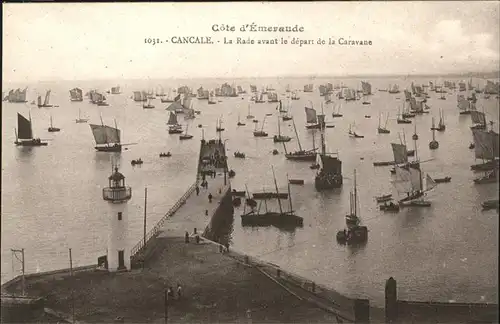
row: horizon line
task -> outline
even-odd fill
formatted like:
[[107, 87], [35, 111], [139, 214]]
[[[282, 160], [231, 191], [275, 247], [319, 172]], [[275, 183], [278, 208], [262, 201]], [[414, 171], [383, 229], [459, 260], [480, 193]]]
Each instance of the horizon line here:
[[[40, 80], [37, 82], [56, 82], [65, 81], [69, 82], [88, 81], [105, 81], [128, 80], [134, 81], [155, 80], [181, 80], [202, 79], [206, 79], [210, 80], [215, 79], [226, 79], [230, 80], [245, 79], [263, 79], [274, 78], [278, 79], [293, 78], [307, 78], [311, 79], [320, 78], [366, 78], [375, 77], [379, 78], [400, 77], [448, 77], [462, 76], [475, 77], [482, 76], [482, 77], [494, 75], [500, 78], [500, 70], [496, 71], [480, 72], [480, 71], [436, 73], [384, 73], [378, 74], [374, 73], [362, 74], [364, 73], [354, 74], [346, 74], [342, 75], [336, 74], [322, 74], [310, 75], [302, 74], [276, 75], [254, 76], [215, 77], [201, 76], [189, 78], [185, 77], [143, 78], [113, 78], [77, 79], [50, 79]], [[16, 81], [4, 82], [7, 83], [12, 83], [35, 82], [33, 79], [28, 81]]]

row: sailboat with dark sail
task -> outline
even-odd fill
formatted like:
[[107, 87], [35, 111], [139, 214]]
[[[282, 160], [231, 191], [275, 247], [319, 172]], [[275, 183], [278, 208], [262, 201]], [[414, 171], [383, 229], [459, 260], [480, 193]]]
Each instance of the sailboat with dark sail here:
[[173, 112], [171, 111], [169, 116], [169, 120], [167, 121], [167, 125], [169, 125], [168, 133], [171, 134], [182, 134], [183, 130], [182, 131], [182, 126], [178, 123], [177, 119], [177, 115]]
[[77, 88], [74, 88], [69, 91], [70, 93], [70, 101], [75, 102], [79, 102], [83, 101], [83, 92], [81, 89]]
[[[313, 108], [305, 107], [306, 119], [306, 124], [307, 122], [306, 128], [309, 129], [321, 129], [325, 127], [325, 116], [323, 113], [319, 115], [317, 115], [316, 110]], [[312, 102], [311, 105], [312, 107]]]
[[490, 170], [486, 171], [484, 175], [479, 178], [473, 180], [475, 184], [482, 184], [493, 183], [498, 182], [499, 142], [499, 134], [492, 130], [488, 131], [479, 129], [473, 129], [472, 131], [474, 142], [474, 150], [476, 159], [481, 159], [488, 162], [483, 163], [484, 166], [489, 164], [494, 166]]
[[439, 144], [437, 140], [435, 138], [435, 131], [436, 129], [435, 124], [434, 117], [432, 117], [432, 128], [431, 126], [432, 134], [432, 140], [429, 144], [429, 149], [434, 150], [439, 148]]
[[313, 138], [313, 149], [309, 150], [303, 150], [300, 141], [295, 124], [294, 120], [292, 119], [293, 126], [297, 141], [299, 147], [298, 151], [291, 152], [287, 152], [286, 145], [287, 144], [283, 143], [285, 154], [286, 159], [290, 160], [299, 161], [316, 161], [316, 157], [317, 153], [316, 152], [317, 148], [315, 148], [314, 135]]
[[[290, 189], [290, 185], [288, 182], [288, 194], [284, 194], [279, 192], [277, 183], [273, 167], [272, 169], [276, 193], [268, 193], [271, 195], [266, 195], [265, 190], [263, 193], [263, 197], [258, 205], [254, 199], [247, 199], [247, 202], [244, 206], [244, 210], [241, 216], [242, 224], [244, 226], [273, 226], [282, 229], [292, 229], [296, 227], [303, 227], [303, 218], [294, 214], [292, 203], [292, 199]], [[272, 211], [268, 209], [268, 200], [277, 199], [279, 211]], [[281, 200], [289, 198], [289, 209], [285, 211], [285, 207]], [[261, 208], [264, 203], [265, 211], [261, 213]], [[247, 204], [251, 210], [246, 212]]]
[[377, 130], [379, 134], [389, 134], [390, 132], [391, 131], [387, 129], [387, 124], [389, 116], [389, 114], [387, 114], [385, 124], [383, 128], [381, 125], [381, 116], [379, 113], [379, 122]]
[[37, 100], [37, 104], [38, 108], [49, 108], [54, 106], [52, 105], [50, 105], [49, 100], [50, 102], [50, 98], [51, 90], [48, 90], [45, 95], [45, 97], [43, 102], [42, 104], [42, 100], [41, 96], [38, 96]]
[[267, 137], [268, 135], [268, 133], [264, 131], [263, 130], [265, 123], [266, 117], [268, 116], [265, 116], [260, 130], [257, 130], [257, 123], [255, 123], [255, 128], [253, 132], [254, 137]]
[[188, 140], [193, 138], [193, 135], [189, 134], [188, 133], [189, 124], [186, 125], [185, 133], [179, 136], [179, 139], [182, 140]]
[[28, 147], [39, 146], [46, 146], [49, 144], [46, 142], [42, 142], [41, 138], [34, 138], [32, 128], [31, 113], [29, 116], [29, 120], [25, 118], [25, 117], [18, 113], [17, 116], [17, 121], [18, 127], [15, 132], [16, 140], [14, 143], [18, 146], [24, 146]]
[[59, 132], [60, 130], [60, 128], [53, 127], [53, 123], [52, 114], [50, 117], [50, 125], [48, 129], [48, 132]]
[[165, 96], [161, 96], [161, 103], [170, 103], [174, 102], [174, 99], [172, 97], [172, 89], [169, 89], [169, 91], [167, 95]]
[[117, 128], [115, 120], [115, 128], [103, 124], [102, 117], [101, 118], [101, 125], [93, 124], [89, 124], [90, 127], [93, 134], [94, 138], [96, 144], [95, 149], [100, 152], [122, 152], [121, 136], [120, 138], [121, 131]]
[[315, 187], [317, 191], [329, 190], [341, 187], [343, 182], [342, 171], [342, 163], [338, 156], [337, 152], [334, 157], [332, 153], [326, 153], [326, 147], [324, 135], [324, 129], [322, 129], [320, 134], [321, 138], [321, 153], [316, 156], [318, 156], [317, 163], [319, 165], [319, 169], [315, 177]]
[[278, 115], [278, 135], [274, 135], [273, 137], [273, 141], [276, 143], [281, 142], [289, 142], [291, 139], [291, 137], [284, 135], [281, 134], [281, 130], [280, 123], [281, 125], [280, 118]]
[[486, 121], [486, 117], [484, 112], [476, 111], [471, 111], [471, 119], [473, 124], [474, 125], [469, 128], [474, 129], [486, 129], [487, 125]]

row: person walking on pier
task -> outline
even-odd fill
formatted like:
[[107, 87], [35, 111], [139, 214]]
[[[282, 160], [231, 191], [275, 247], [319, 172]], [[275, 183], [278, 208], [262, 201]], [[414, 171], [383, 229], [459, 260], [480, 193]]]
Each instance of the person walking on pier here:
[[182, 289], [180, 284], [178, 282], [177, 287], [177, 298], [180, 299], [182, 294]]
[[213, 196], [212, 195], [210, 192], [208, 196], [209, 203], [213, 202], [212, 201]]
[[198, 185], [197, 185], [195, 189], [196, 190], [196, 194], [198, 197], [200, 189]]

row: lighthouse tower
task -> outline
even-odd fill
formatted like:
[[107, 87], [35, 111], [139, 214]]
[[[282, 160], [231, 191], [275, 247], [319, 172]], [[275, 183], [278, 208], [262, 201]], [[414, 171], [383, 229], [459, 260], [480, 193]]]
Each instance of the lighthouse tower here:
[[103, 199], [110, 202], [109, 223], [109, 232], [107, 252], [107, 257], [108, 271], [113, 272], [121, 270], [130, 270], [130, 249], [128, 245], [128, 216], [126, 212], [127, 203], [131, 198], [132, 193], [131, 188], [125, 186], [125, 176], [119, 172], [116, 166], [113, 173], [109, 178], [109, 186], [103, 189]]

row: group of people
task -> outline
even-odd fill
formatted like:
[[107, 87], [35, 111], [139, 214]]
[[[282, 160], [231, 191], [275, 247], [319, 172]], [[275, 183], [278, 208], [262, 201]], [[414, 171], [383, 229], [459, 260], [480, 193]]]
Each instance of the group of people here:
[[177, 299], [180, 299], [182, 295], [182, 288], [180, 284], [178, 282], [176, 291], [177, 293], [177, 298], [176, 297], [173, 288], [170, 286], [167, 290], [167, 294], [168, 298]]

